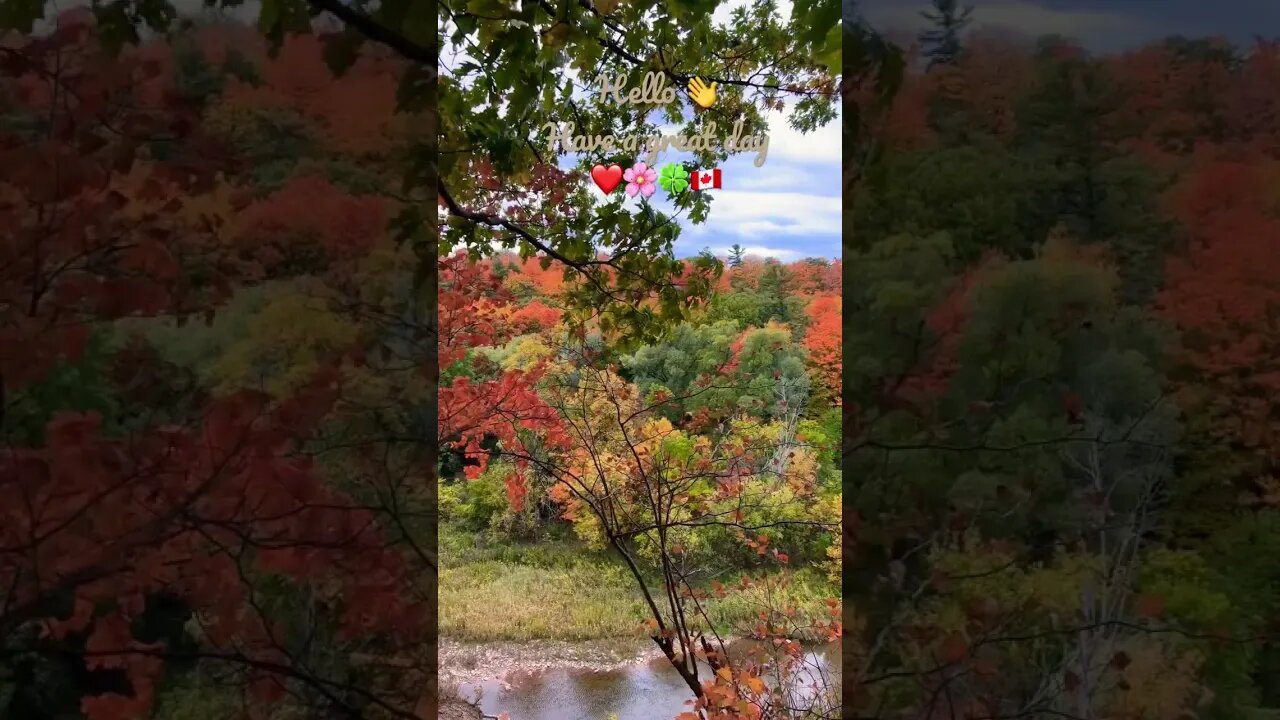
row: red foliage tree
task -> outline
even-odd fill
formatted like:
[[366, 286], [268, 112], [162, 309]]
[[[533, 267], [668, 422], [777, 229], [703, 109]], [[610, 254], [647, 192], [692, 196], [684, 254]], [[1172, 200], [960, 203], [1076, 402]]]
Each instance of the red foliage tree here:
[[513, 328], [520, 332], [537, 332], [551, 329], [558, 323], [563, 314], [561, 310], [544, 304], [541, 300], [535, 299], [526, 305], [515, 310], [509, 317]]
[[519, 275], [530, 280], [543, 296], [553, 296], [559, 293], [564, 285], [564, 269], [556, 264], [551, 264], [544, 268], [540, 258], [534, 257], [520, 261]]
[[1105, 62], [1111, 75], [1119, 81], [1124, 99], [1108, 121], [1127, 136], [1133, 138], [1135, 147], [1149, 154], [1178, 154], [1190, 151], [1200, 144], [1223, 141], [1227, 126], [1226, 115], [1233, 84], [1233, 71], [1226, 57], [1231, 50], [1227, 41], [1204, 41], [1199, 49], [1180, 48], [1171, 43], [1151, 45], [1133, 52], [1108, 58]]
[[[501, 453], [514, 458], [517, 470], [507, 479], [509, 498], [516, 509], [521, 508], [527, 491], [523, 473], [530, 460], [521, 431], [536, 431], [541, 441], [553, 446], [567, 440], [558, 425], [559, 415], [537, 394], [535, 386], [541, 375], [540, 368], [529, 371], [510, 370], [476, 382], [463, 374], [439, 388], [438, 433], [442, 446], [460, 449], [466, 459], [474, 462], [466, 467], [467, 476], [474, 478], [486, 469], [493, 453], [481, 447], [486, 440], [495, 440], [501, 445]], [[440, 261], [439, 321], [440, 327], [438, 356], [442, 373], [465, 358], [470, 348], [504, 343], [514, 337], [518, 327], [505, 321], [513, 302], [511, 295], [487, 265], [469, 262], [465, 253], [461, 252]]]
[[396, 114], [396, 96], [398, 73], [402, 65], [373, 47], [342, 75], [336, 78], [325, 63], [323, 41], [314, 35], [292, 36], [285, 40], [278, 54], [272, 57], [265, 52], [265, 43], [260, 35], [249, 39], [219, 37], [219, 33], [211, 32], [203, 36], [201, 45], [225, 60], [227, 48], [245, 49], [262, 69], [261, 84], [231, 80], [226, 93], [226, 101], [236, 106], [256, 108], [287, 108], [298, 112], [323, 138], [326, 146], [340, 152], [361, 155], [384, 150], [409, 127], [403, 116]]
[[1280, 343], [1275, 328], [1280, 316], [1280, 255], [1274, 251], [1280, 241], [1280, 220], [1268, 195], [1274, 193], [1277, 165], [1213, 161], [1198, 166], [1172, 191], [1171, 204], [1191, 235], [1186, 251], [1168, 262], [1166, 288], [1159, 294], [1158, 304], [1184, 333], [1183, 359], [1194, 372], [1184, 389], [1192, 392], [1216, 421], [1208, 424], [1208, 431], [1216, 434], [1221, 442], [1259, 456], [1274, 473], [1280, 466], [1280, 433], [1273, 420], [1280, 407], [1280, 373], [1273, 370], [1273, 359], [1280, 355]]
[[[922, 81], [934, 96], [940, 95], [961, 104], [964, 109], [965, 132], [989, 135], [1006, 141], [1016, 132], [1016, 102], [1028, 92], [1034, 80], [1034, 64], [1032, 59], [1018, 43], [995, 34], [980, 34], [971, 39], [956, 64], [939, 66]], [[908, 96], [909, 107], [920, 108], [911, 115], [915, 118], [927, 108], [927, 103]], [[917, 133], [927, 139], [927, 130], [916, 129]], [[886, 128], [886, 132], [900, 134], [904, 131]]]
[[[89, 631], [85, 653], [89, 667], [115, 667], [126, 671], [133, 696], [110, 694], [86, 698], [82, 709], [91, 720], [136, 717], [151, 706], [153, 685], [162, 671], [166, 648], [134, 639], [128, 624], [143, 614], [148, 596], [161, 591], [182, 597], [201, 620], [202, 655], [220, 657], [267, 676], [271, 667], [291, 667], [272, 617], [255, 609], [247, 575], [257, 571], [276, 573], [326, 590], [329, 601], [340, 605], [344, 632], [360, 635], [380, 630], [412, 635], [421, 625], [423, 608], [399, 592], [405, 563], [380, 535], [370, 513], [325, 485], [306, 459], [290, 456], [291, 440], [333, 400], [333, 388], [320, 384], [310, 393], [271, 409], [262, 397], [241, 394], [211, 405], [198, 429], [166, 428], [123, 439], [102, 437], [97, 414], [63, 415], [50, 423], [44, 448], [11, 448], [0, 460], [0, 485], [14, 502], [5, 502], [0, 537], [0, 576], [9, 590], [0, 624], [7, 634], [25, 622], [42, 619], [49, 637]], [[75, 596], [75, 612], [64, 620], [48, 613], [63, 592]]]
[[1246, 58], [1228, 95], [1226, 111], [1230, 136], [1253, 153], [1273, 157], [1280, 153], [1280, 98], [1276, 97], [1275, 89], [1280, 83], [1280, 43], [1259, 41]]
[[812, 300], [806, 309], [810, 323], [805, 335], [804, 342], [824, 397], [829, 397], [834, 405], [840, 406], [842, 365], [842, 329], [841, 298], [837, 295], [821, 295]]
[[[318, 616], [365, 648], [385, 649], [388, 635], [418, 646], [425, 616], [405, 554], [383, 529], [384, 512], [331, 485], [308, 451], [317, 429], [332, 418], [342, 389], [334, 358], [305, 387], [285, 399], [241, 392], [210, 402], [199, 392], [174, 424], [154, 427], [133, 407], [126, 427], [92, 412], [57, 412], [36, 441], [16, 440], [0, 415], [6, 446], [0, 454], [0, 636], [20, 640], [35, 626], [43, 631], [23, 652], [77, 652], [86, 669], [122, 670], [128, 690], [86, 694], [80, 707], [90, 720], [120, 720], [146, 715], [153, 703], [157, 683], [173, 655], [230, 666], [264, 702], [311, 691], [332, 708], [382, 703], [392, 716], [411, 717], [347, 679], [327, 677], [286, 642], [282, 615], [262, 607], [259, 583], [268, 576], [283, 577], [315, 598]], [[166, 47], [153, 45], [112, 58], [98, 49], [86, 11], [64, 16], [53, 34], [9, 43], [0, 51], [7, 121], [0, 137], [0, 341], [1, 407], [46, 378], [57, 363], [78, 359], [93, 328], [127, 316], [212, 313], [234, 283], [252, 280], [298, 248], [252, 243], [267, 239], [315, 243], [337, 261], [363, 253], [383, 229], [376, 202], [345, 196], [320, 181], [303, 180], [252, 207], [234, 223], [206, 195], [239, 174], [235, 158], [203, 132], [198, 108], [174, 89]], [[156, 595], [179, 599], [198, 626], [196, 651], [140, 638], [136, 630]], [[145, 400], [163, 392], [162, 376], [136, 377], [158, 366], [135, 343], [112, 363], [124, 399]]]
[[[229, 168], [229, 156], [195, 129], [191, 108], [158, 85], [159, 64], [142, 52], [111, 59], [95, 49], [85, 13], [67, 13], [54, 34], [0, 50], [6, 89], [20, 100], [12, 114], [27, 124], [0, 132], [0, 161], [7, 170], [0, 180], [0, 346], [25, 348], [23, 354], [0, 353], [0, 377], [9, 391], [40, 379], [54, 361], [79, 355], [91, 320], [191, 310], [226, 294], [226, 255], [216, 247], [219, 218], [190, 218], [179, 212], [187, 198], [212, 188], [214, 171]], [[141, 148], [145, 142], [182, 146], [175, 158], [165, 162], [150, 161]], [[151, 95], [161, 97], [159, 105], [138, 100]]]
[[811, 296], [823, 292], [826, 276], [829, 270], [829, 265], [824, 261], [806, 259], [786, 265], [787, 277], [786, 288], [791, 291], [801, 295]]
[[336, 187], [329, 181], [317, 175], [305, 175], [292, 180], [279, 190], [250, 205], [234, 218], [231, 239], [238, 248], [238, 257], [253, 260], [241, 266], [241, 275], [247, 278], [257, 273], [269, 273], [275, 268], [295, 273], [308, 265], [345, 271], [352, 260], [364, 256], [384, 234], [389, 216], [388, 203], [375, 196], [356, 196]]
[[834, 259], [828, 266], [822, 277], [821, 291], [825, 292], [839, 294], [842, 292], [843, 275], [842, 262], [840, 259]]
[[749, 256], [744, 258], [739, 266], [724, 274], [729, 278], [731, 288], [754, 290], [758, 289], [760, 278], [765, 266], [765, 261], [755, 256]]

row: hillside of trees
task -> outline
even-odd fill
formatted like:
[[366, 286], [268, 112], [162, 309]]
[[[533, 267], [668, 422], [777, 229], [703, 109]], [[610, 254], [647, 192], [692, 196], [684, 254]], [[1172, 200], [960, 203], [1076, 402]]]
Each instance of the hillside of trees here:
[[[753, 258], [731, 260], [708, 301], [660, 341], [617, 353], [609, 333], [564, 323], [565, 272], [545, 269], [539, 260], [500, 255], [477, 265], [459, 254], [442, 266], [440, 427], [441, 631], [444, 637], [473, 641], [642, 637], [651, 633], [671, 662], [712, 707], [721, 699], [775, 714], [782, 711], [771, 691], [808, 664], [801, 644], [829, 644], [839, 638], [840, 517], [840, 264], [810, 259], [787, 264]], [[836, 717], [839, 688], [829, 680], [808, 709], [814, 717]], [[769, 651], [730, 655], [732, 637], [764, 641]], [[707, 657], [716, 676], [698, 678], [692, 658]]]
[[[63, 11], [46, 2], [0, 5], [0, 717], [28, 720], [184, 720], [437, 717], [437, 644], [450, 561], [476, 532], [509, 547], [559, 543], [545, 553], [589, 553], [640, 601], [604, 633], [639, 633], [682, 679], [693, 717], [776, 717], [793, 698], [775, 692], [806, 659], [801, 646], [839, 637], [837, 460], [839, 304], [830, 267], [745, 263], [726, 274], [714, 257], [676, 258], [677, 226], [651, 209], [580, 212], [587, 186], [527, 142], [530, 129], [563, 112], [567, 67], [630, 68], [660, 56], [647, 45], [726, 51], [748, 33], [758, 42], [741, 52], [711, 117], [743, 117], [751, 134], [782, 95], [799, 95], [800, 122], [811, 127], [834, 117], [832, 6], [823, 2], [780, 18], [768, 2], [738, 11], [728, 27], [711, 28], [709, 7], [692, 8], [685, 36], [652, 24], [647, 6], [506, 7], [286, 0], [260, 2], [257, 25], [182, 18], [170, 2], [126, 0]], [[577, 109], [585, 124], [652, 129], [652, 122], [594, 102]], [[456, 45], [485, 44], [487, 65], [446, 66], [437, 51], [447, 31]], [[710, 201], [689, 196], [680, 211], [705, 221]], [[832, 717], [834, 684], [806, 702]], [[504, 118], [496, 107], [507, 94], [524, 115]], [[773, 62], [768, 83], [740, 79]], [[608, 236], [620, 250], [602, 259], [595, 245]], [[732, 637], [756, 639], [749, 650], [729, 652]], [[439, 512], [457, 524], [438, 534]], [[748, 571], [712, 578], [706, 568]]]
[[258, 29], [234, 24], [203, 24], [111, 52], [101, 43], [103, 26], [84, 8], [62, 14], [48, 34], [6, 35], [0, 53], [0, 406], [0, 717], [33, 720], [292, 718], [329, 716], [403, 718], [434, 699], [435, 544], [428, 447], [434, 384], [421, 368], [434, 340], [413, 297], [414, 252], [389, 232], [404, 150], [423, 124], [394, 110], [403, 61], [373, 48], [336, 80], [317, 37], [290, 38], [275, 55]]
[[894, 49], [865, 24], [858, 27], [862, 52], [858, 156], [846, 199], [845, 480], [845, 710], [861, 718], [1272, 718], [1280, 716], [1280, 555], [1280, 373], [1280, 112], [1280, 44], [1261, 40], [1244, 48], [1213, 38], [1174, 38], [1103, 56], [1056, 36], [1029, 43], [996, 33], [969, 33], [960, 3], [936, 2], [932, 27], [914, 47]]

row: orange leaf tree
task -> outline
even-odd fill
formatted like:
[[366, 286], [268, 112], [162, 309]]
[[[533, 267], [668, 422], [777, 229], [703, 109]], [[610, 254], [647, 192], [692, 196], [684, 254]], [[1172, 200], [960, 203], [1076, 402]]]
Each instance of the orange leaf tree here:
[[[277, 717], [282, 705], [409, 719], [432, 666], [420, 649], [430, 642], [432, 542], [422, 542], [424, 455], [404, 406], [388, 409], [369, 378], [422, 375], [418, 362], [393, 367], [390, 350], [405, 353], [427, 325], [385, 320], [407, 317], [414, 296], [361, 282], [389, 251], [380, 203], [306, 176], [258, 201], [233, 145], [202, 124], [204, 108], [177, 89], [169, 46], [158, 41], [113, 57], [98, 48], [91, 19], [83, 12], [63, 16], [50, 36], [8, 39], [0, 54], [4, 66], [0, 190], [0, 376], [4, 384], [0, 473], [0, 669], [39, 678], [80, 677], [76, 691], [49, 697], [41, 680], [16, 690], [6, 713], [81, 712], [92, 720], [121, 720], [149, 715], [169, 681], [197, 671], [246, 689], [238, 710], [250, 717]], [[188, 368], [174, 367], [143, 335], [120, 347], [112, 340], [125, 318], [210, 319], [238, 285], [314, 271], [325, 268], [331, 281], [317, 300], [365, 321], [357, 336], [376, 351], [341, 346], [275, 396], [243, 387], [211, 390]], [[324, 197], [328, 215], [297, 199]]]
[[[712, 622], [713, 605], [727, 590], [700, 582], [708, 557], [697, 550], [717, 534], [734, 539], [764, 561], [787, 565], [788, 554], [773, 546], [770, 537], [785, 538], [805, 528], [821, 527], [838, 534], [838, 509], [815, 518], [813, 504], [816, 464], [813, 451], [796, 440], [794, 423], [735, 419], [726, 433], [715, 438], [678, 431], [659, 411], [662, 402], [679, 402], [676, 396], [651, 404], [609, 367], [594, 367], [582, 349], [562, 351], [574, 360], [547, 367], [545, 379], [537, 388], [552, 413], [541, 426], [525, 426], [539, 442], [504, 438], [490, 454], [513, 461], [525, 472], [547, 478], [551, 495], [584, 540], [610, 549], [622, 559], [639, 588], [651, 616], [646, 623], [651, 637], [687, 684], [703, 717], [776, 718], [795, 698], [789, 695], [796, 677], [825, 677], [800, 671], [815, 660], [801, 651], [799, 639], [829, 642], [841, 636], [837, 612], [806, 625], [783, 600], [762, 606], [759, 626], [741, 631], [764, 645], [758, 649], [734, 648]], [[820, 714], [831, 710], [835, 688], [826, 682], [802, 700]], [[756, 589], [778, 580], [743, 578], [738, 590]], [[699, 660], [710, 665], [716, 675], [704, 681], [700, 676]]]

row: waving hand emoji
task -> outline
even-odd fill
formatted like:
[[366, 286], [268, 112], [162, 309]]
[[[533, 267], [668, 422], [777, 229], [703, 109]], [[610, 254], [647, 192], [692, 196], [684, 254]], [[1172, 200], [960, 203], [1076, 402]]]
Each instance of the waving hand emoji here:
[[714, 80], [708, 87], [700, 77], [694, 77], [689, 81], [688, 88], [688, 93], [691, 101], [701, 108], [704, 109], [711, 107], [715, 102], [716, 97], [715, 90], [717, 84]]

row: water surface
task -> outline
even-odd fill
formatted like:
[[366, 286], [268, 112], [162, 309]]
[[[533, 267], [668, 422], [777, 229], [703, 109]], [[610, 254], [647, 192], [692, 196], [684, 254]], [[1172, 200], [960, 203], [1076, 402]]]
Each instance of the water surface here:
[[[496, 680], [479, 683], [462, 683], [459, 694], [469, 699], [478, 687], [482, 693], [480, 707], [488, 715], [509, 714], [512, 720], [608, 720], [612, 713], [620, 720], [669, 720], [692, 707], [686, 702], [692, 698], [692, 693], [681, 677], [665, 658], [659, 658], [604, 672], [556, 669], [510, 675], [505, 683]], [[808, 661], [828, 672], [838, 672], [838, 645], [808, 653]], [[711, 676], [711, 670], [702, 664], [699, 676], [705, 680]]]

